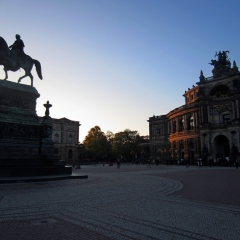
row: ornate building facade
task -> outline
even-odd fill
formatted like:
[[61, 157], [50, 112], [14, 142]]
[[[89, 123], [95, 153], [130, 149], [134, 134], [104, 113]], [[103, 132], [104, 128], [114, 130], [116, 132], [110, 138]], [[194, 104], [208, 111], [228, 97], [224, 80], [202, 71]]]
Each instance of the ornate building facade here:
[[[61, 160], [65, 160], [67, 163], [71, 163], [78, 162], [79, 158], [79, 128], [80, 124], [79, 121], [73, 121], [66, 118], [62, 118], [58, 119], [52, 118], [53, 129], [52, 134], [52, 138], [54, 142], [55, 154], [59, 154]], [[40, 120], [41, 122], [41, 117]]]
[[240, 140], [240, 74], [234, 60], [232, 68], [227, 55], [228, 51], [224, 51], [217, 54], [218, 60], [211, 60], [211, 64], [214, 67], [212, 71], [213, 76], [205, 79], [202, 70], [199, 77], [200, 81], [187, 90], [184, 94], [185, 104], [169, 112], [168, 114], [156, 117], [150, 117], [148, 121], [149, 123], [149, 129], [150, 141], [149, 145], [151, 158], [166, 158], [172, 161], [180, 159], [184, 159], [193, 164], [197, 162], [197, 159], [202, 159], [203, 163], [208, 163], [209, 159], [217, 162], [220, 164], [228, 164], [229, 160], [235, 162], [239, 158]]
[[[169, 149], [168, 134], [168, 120], [165, 114], [160, 116], [156, 116], [150, 117], [148, 121], [149, 123], [149, 140], [150, 144], [148, 144], [149, 149], [150, 153], [150, 158], [153, 159], [157, 160], [156, 159], [160, 160], [165, 158], [168, 157], [168, 153], [167, 149]], [[146, 144], [145, 144], [145, 150], [146, 148]]]

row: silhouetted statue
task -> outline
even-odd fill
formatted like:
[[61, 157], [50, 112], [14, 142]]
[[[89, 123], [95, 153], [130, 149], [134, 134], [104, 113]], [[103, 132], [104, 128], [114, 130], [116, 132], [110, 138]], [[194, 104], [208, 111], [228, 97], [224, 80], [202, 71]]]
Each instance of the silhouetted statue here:
[[42, 105], [46, 108], [45, 113], [45, 117], [49, 117], [49, 110], [52, 106], [51, 103], [50, 105], [48, 100], [47, 103]]
[[225, 76], [229, 74], [232, 74], [231, 63], [229, 59], [228, 60], [228, 55], [229, 51], [220, 51], [217, 53], [216, 51], [215, 58], [216, 56], [218, 60], [211, 60], [211, 63], [208, 64], [215, 66], [214, 67], [212, 71], [214, 77], [220, 77]]
[[239, 72], [235, 59], [233, 62], [233, 68], [232, 66], [233, 73], [238, 73]]
[[20, 35], [16, 34], [16, 40], [9, 48], [5, 40], [1, 37], [0, 38], [0, 65], [4, 66], [5, 75], [5, 79], [2, 80], [7, 80], [8, 76], [7, 72], [10, 71], [14, 71], [14, 72], [22, 68], [25, 70], [25, 75], [21, 77], [18, 79], [18, 83], [20, 83], [22, 79], [28, 76], [30, 77], [31, 81], [31, 86], [33, 86], [33, 77], [31, 73], [31, 71], [34, 64], [39, 78], [42, 79], [41, 66], [40, 62], [31, 58], [31, 57], [25, 54], [23, 50], [24, 46], [24, 44], [22, 40], [21, 39]]
[[205, 76], [203, 75], [203, 71], [201, 69], [200, 74], [200, 78], [199, 76], [200, 82], [204, 82], [205, 80]]
[[20, 35], [16, 34], [16, 41], [10, 46], [8, 47], [11, 49], [10, 53], [10, 57], [9, 59], [13, 65], [14, 67], [19, 61], [19, 59], [23, 57], [24, 53], [23, 48], [25, 47], [23, 42], [20, 37]]

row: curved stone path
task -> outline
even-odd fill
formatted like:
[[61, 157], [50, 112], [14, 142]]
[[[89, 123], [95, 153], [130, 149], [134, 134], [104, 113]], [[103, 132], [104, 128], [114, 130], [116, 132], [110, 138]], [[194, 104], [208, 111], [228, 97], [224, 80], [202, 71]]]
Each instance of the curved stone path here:
[[[240, 235], [240, 206], [217, 204], [199, 200], [193, 200], [182, 197], [180, 193], [185, 190], [179, 175], [183, 175], [187, 179], [187, 175], [198, 174], [205, 169], [159, 166], [148, 169], [144, 166], [123, 166], [119, 169], [107, 166], [87, 167], [83, 166], [80, 170], [74, 172], [88, 174], [88, 179], [69, 180], [37, 183], [24, 183], [0, 185], [0, 239], [124, 239], [146, 240], [151, 239], [209, 239], [238, 240]], [[212, 176], [216, 169], [212, 169]]]

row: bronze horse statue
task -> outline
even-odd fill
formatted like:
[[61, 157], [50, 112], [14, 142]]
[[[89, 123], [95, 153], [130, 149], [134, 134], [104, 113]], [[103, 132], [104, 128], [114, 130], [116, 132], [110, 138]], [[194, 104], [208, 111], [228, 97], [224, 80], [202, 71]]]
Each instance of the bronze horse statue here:
[[4, 67], [5, 75], [5, 79], [1, 79], [3, 80], [7, 80], [8, 78], [8, 71], [12, 71], [14, 72], [20, 69], [20, 68], [24, 69], [25, 73], [26, 74], [18, 79], [18, 83], [20, 83], [22, 79], [28, 76], [30, 77], [31, 81], [31, 86], [33, 86], [33, 77], [31, 73], [31, 72], [33, 65], [35, 65], [38, 76], [42, 81], [41, 65], [40, 62], [34, 59], [27, 55], [23, 52], [22, 56], [17, 60], [16, 64], [13, 64], [11, 60], [10, 59], [10, 54], [11, 52], [5, 40], [0, 36], [0, 65], [3, 65]]

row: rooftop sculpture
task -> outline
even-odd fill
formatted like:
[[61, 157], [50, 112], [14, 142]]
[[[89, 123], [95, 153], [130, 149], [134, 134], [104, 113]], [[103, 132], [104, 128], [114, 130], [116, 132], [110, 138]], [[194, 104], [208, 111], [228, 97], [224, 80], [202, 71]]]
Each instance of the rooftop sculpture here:
[[238, 73], [238, 69], [234, 60], [233, 64], [233, 68], [231, 68], [231, 63], [229, 58], [228, 57], [228, 53], [231, 53], [228, 51], [220, 51], [217, 53], [216, 51], [215, 57], [217, 57], [217, 61], [216, 59], [212, 59], [210, 65], [213, 65], [214, 67], [212, 71], [214, 79], [215, 78], [225, 76], [231, 74], [233, 74]]

